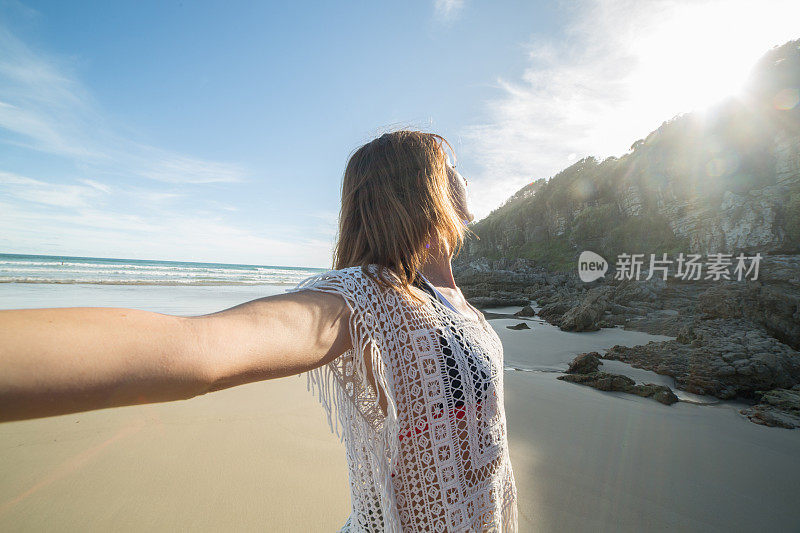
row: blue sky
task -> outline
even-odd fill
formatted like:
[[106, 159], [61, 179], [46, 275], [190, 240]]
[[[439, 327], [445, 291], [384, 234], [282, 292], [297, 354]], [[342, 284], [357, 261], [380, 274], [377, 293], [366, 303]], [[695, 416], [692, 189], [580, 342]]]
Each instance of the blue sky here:
[[735, 92], [755, 59], [770, 47], [800, 36], [792, 24], [800, 12], [795, 2], [704, 2], [598, 0], [567, 2], [480, 2], [439, 0], [410, 2], [241, 3], [237, 2], [0, 2], [0, 252], [56, 254], [329, 267], [338, 214], [341, 177], [350, 152], [383, 132], [405, 126], [440, 133], [455, 146], [460, 172], [469, 178], [473, 212], [481, 219], [530, 180], [550, 176], [584, 155], [618, 155], [674, 114], [705, 106]]

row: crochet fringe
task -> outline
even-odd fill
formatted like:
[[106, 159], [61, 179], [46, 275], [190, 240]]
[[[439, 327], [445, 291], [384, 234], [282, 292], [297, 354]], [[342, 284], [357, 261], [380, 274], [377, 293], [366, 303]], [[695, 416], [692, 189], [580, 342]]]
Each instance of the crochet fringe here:
[[506, 501], [502, 509], [501, 517], [502, 521], [502, 531], [505, 533], [517, 533], [518, 529], [518, 511], [516, 501], [516, 494], [514, 500]]
[[[369, 450], [371, 458], [378, 467], [380, 479], [373, 479], [381, 496], [381, 509], [384, 519], [385, 533], [401, 533], [400, 522], [392, 478], [392, 465], [396, 465], [399, 458], [399, 432], [397, 420], [397, 407], [387, 377], [384, 363], [378, 349], [372, 349], [370, 361], [377, 388], [382, 390], [387, 400], [387, 415], [382, 429], [378, 437], [382, 441], [384, 453], [375, 447]], [[355, 428], [364, 436], [375, 432], [347, 393], [344, 384], [340, 382], [330, 366], [336, 363], [332, 362], [307, 372], [307, 390], [316, 395], [326, 413], [330, 429], [342, 443], [352, 437]], [[359, 321], [355, 302], [334, 287], [328, 287], [317, 285], [314, 290], [336, 294], [343, 296], [351, 312], [349, 326], [353, 347], [356, 362], [359, 366], [359, 374], [366, 380], [365, 354], [368, 344], [372, 344], [374, 348], [378, 345], [370, 332], [374, 330], [371, 316], [365, 317], [366, 324]], [[294, 290], [301, 290], [327, 274], [323, 273], [307, 279]]]
[[[327, 364], [307, 372], [307, 390], [317, 397], [327, 416], [329, 427], [341, 442], [348, 440], [356, 427], [361, 433], [370, 431], [369, 424], [347, 394], [344, 388]], [[379, 467], [382, 479], [375, 480], [381, 495], [381, 506], [384, 518], [385, 531], [391, 533], [401, 533], [391, 473], [391, 465], [396, 463], [399, 452], [398, 431], [391, 431], [396, 425], [396, 410], [390, 406], [384, 429], [379, 438], [387, 444], [388, 456], [372, 453], [372, 458]]]

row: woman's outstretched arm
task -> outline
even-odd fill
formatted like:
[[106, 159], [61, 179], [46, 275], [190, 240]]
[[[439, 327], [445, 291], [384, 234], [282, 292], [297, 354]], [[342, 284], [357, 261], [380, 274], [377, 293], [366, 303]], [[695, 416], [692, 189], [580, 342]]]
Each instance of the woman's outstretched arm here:
[[244, 383], [293, 375], [325, 364], [350, 348], [349, 309], [341, 296], [313, 291], [301, 291], [254, 300], [220, 312], [194, 317], [182, 317], [122, 308], [61, 308], [0, 311], [0, 422], [49, 416], [119, 406], [186, 399]]

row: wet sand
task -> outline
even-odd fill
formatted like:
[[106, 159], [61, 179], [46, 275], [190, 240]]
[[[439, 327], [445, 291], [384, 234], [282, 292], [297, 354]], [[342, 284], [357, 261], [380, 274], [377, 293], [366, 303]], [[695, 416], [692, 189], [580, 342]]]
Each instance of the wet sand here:
[[[320, 406], [307, 390], [304, 375], [236, 387], [186, 401], [119, 408], [0, 425], [0, 531], [183, 531], [334, 531], [343, 524], [349, 513], [349, 494], [344, 447], [330, 432]], [[634, 344], [658, 338], [621, 329], [571, 335], [532, 320], [532, 330], [512, 331], [504, 327], [518, 320], [491, 320], [504, 343], [507, 370], [504, 374], [510, 449], [519, 491], [520, 531], [787, 531], [800, 529], [797, 482], [800, 477], [800, 431], [761, 427], [742, 418], [732, 404], [700, 405], [681, 402], [672, 406], [622, 393], [608, 393], [555, 379], [574, 354], [591, 349], [602, 351], [614, 344]], [[85, 305], [135, 307], [178, 314], [201, 314], [281, 291], [283, 287], [213, 290], [186, 287], [131, 290], [69, 288], [69, 293], [42, 287], [0, 292], [1, 308]], [[627, 368], [640, 381], [653, 374]]]
[[507, 370], [505, 376], [506, 404], [510, 451], [518, 486], [521, 531], [559, 532], [638, 531], [800, 531], [797, 481], [800, 477], [800, 431], [755, 425], [736, 411], [744, 405], [676, 390], [672, 379], [616, 361], [603, 361], [602, 370], [628, 375], [636, 381], [665, 384], [673, 388], [681, 401], [669, 407], [653, 400], [619, 392], [607, 392], [557, 380], [576, 353], [594, 350], [602, 353], [615, 344], [633, 345], [672, 338], [613, 328], [587, 333], [564, 332], [536, 317], [527, 322], [532, 329], [515, 331], [506, 328], [521, 321], [517, 319], [501, 319], [490, 322], [503, 340]]
[[702, 406], [680, 402], [669, 407], [650, 399], [619, 393], [610, 393], [556, 380], [557, 374], [527, 374], [509, 372], [505, 374], [506, 406], [511, 456], [519, 489], [520, 530], [525, 531], [627, 531], [797, 531], [800, 524], [797, 482], [800, 477], [800, 432], [754, 425], [727, 406]]

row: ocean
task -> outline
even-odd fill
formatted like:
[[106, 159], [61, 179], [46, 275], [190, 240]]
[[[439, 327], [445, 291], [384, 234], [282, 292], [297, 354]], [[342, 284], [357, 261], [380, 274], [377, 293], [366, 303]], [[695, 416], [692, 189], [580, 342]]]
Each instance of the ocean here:
[[234, 264], [36, 255], [0, 254], [0, 309], [67, 307], [126, 307], [179, 315], [194, 315], [214, 312], [258, 298], [279, 294], [306, 278], [326, 270], [321, 268]]
[[108, 285], [295, 285], [304, 278], [326, 270], [318, 268], [212, 263], [60, 256], [0, 254], [0, 283], [104, 284]]

